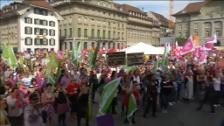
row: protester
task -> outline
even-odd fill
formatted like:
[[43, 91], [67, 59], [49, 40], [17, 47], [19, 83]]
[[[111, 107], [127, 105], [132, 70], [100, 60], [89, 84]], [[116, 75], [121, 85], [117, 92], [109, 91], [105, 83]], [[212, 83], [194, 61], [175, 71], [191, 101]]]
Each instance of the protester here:
[[[151, 112], [153, 117], [157, 117], [161, 107], [163, 113], [170, 112], [169, 105], [174, 105], [173, 102], [181, 102], [181, 97], [186, 101], [199, 102], [198, 110], [201, 110], [206, 103], [209, 102], [210, 112], [215, 113], [219, 105], [223, 104], [224, 94], [224, 77], [220, 70], [224, 69], [214, 60], [201, 63], [197, 59], [190, 56], [174, 57], [167, 55], [167, 64], [164, 57], [157, 56], [155, 64], [147, 64], [132, 66], [120, 66], [114, 68], [107, 65], [103, 56], [97, 56], [94, 66], [86, 61], [87, 57], [80, 59], [71, 60], [73, 56], [68, 53], [62, 58], [51, 56], [55, 54], [53, 51], [48, 53], [40, 51], [35, 54], [27, 52], [22, 53], [17, 56], [25, 59], [24, 65], [20, 65], [15, 68], [0, 58], [0, 65], [1, 83], [6, 87], [6, 93], [0, 98], [1, 104], [0, 109], [4, 116], [6, 116], [4, 110], [4, 101], [6, 101], [7, 115], [12, 126], [19, 126], [24, 124], [25, 126], [36, 125], [40, 126], [45, 125], [53, 126], [53, 115], [56, 114], [57, 118], [57, 123], [61, 126], [65, 126], [67, 118], [66, 113], [70, 111], [72, 120], [79, 126], [81, 126], [81, 120], [85, 119], [85, 125], [88, 126], [90, 120], [89, 103], [95, 103], [94, 106], [103, 101], [97, 97], [102, 97], [105, 85], [108, 85], [110, 81], [120, 79], [118, 87], [114, 92], [109, 92], [112, 94], [108, 101], [111, 100], [111, 104], [108, 104], [108, 112], [102, 114], [108, 114], [110, 109], [112, 114], [119, 113], [119, 109], [125, 117], [123, 118], [125, 123], [137, 123], [135, 119], [139, 112], [139, 110], [143, 110], [143, 117], [147, 117], [148, 113]], [[132, 106], [129, 104], [132, 99], [136, 105]], [[213, 56], [215, 60], [218, 56]], [[130, 107], [132, 111], [130, 113]]]
[[35, 93], [30, 94], [29, 98], [30, 104], [27, 106], [26, 107], [24, 111], [24, 126], [44, 126], [43, 119], [42, 121], [41, 106], [40, 97], [38, 92], [33, 92]]
[[55, 98], [51, 84], [48, 84], [47, 87], [44, 88], [42, 93], [41, 94], [41, 102], [43, 106], [42, 117], [43, 117], [43, 121], [46, 125], [46, 123], [50, 126], [52, 125], [53, 121], [52, 122], [54, 112], [54, 108], [53, 105]]
[[166, 73], [163, 77], [161, 85], [161, 94], [160, 92], [161, 98], [161, 107], [163, 111], [163, 113], [167, 113], [168, 106], [171, 98], [172, 96], [171, 97], [172, 93], [172, 90], [173, 86], [171, 81], [169, 79], [167, 74]]
[[155, 117], [156, 117], [156, 113], [157, 99], [158, 92], [157, 91], [158, 82], [153, 74], [149, 73], [146, 77], [146, 81], [145, 82], [147, 87], [146, 91], [147, 89], [146, 96], [146, 100], [145, 98], [146, 102], [145, 102], [146, 104], [144, 110], [143, 117], [146, 117], [149, 111], [149, 107], [151, 106], [152, 110], [152, 116]]
[[81, 84], [80, 91], [78, 95], [78, 99], [77, 106], [75, 107], [79, 108], [77, 110], [77, 126], [81, 126], [81, 119], [84, 118], [85, 120], [85, 126], [89, 126], [88, 108], [88, 102], [89, 92], [89, 88], [87, 84], [87, 81], [85, 80], [81, 80]]
[[58, 122], [59, 126], [66, 126], [66, 114], [69, 110], [68, 100], [66, 95], [61, 85], [58, 85], [58, 87], [56, 91], [56, 95], [57, 93], [55, 100], [55, 104], [56, 112], [58, 115]]
[[214, 98], [215, 94], [214, 88], [213, 84], [214, 86], [214, 80], [213, 82], [212, 76], [208, 76], [207, 78], [207, 82], [206, 84], [204, 97], [202, 101], [200, 103], [199, 107], [196, 109], [201, 110], [206, 102], [209, 102], [210, 107], [210, 111], [211, 113], [215, 113], [215, 106], [214, 108], [215, 102], [215, 96]]

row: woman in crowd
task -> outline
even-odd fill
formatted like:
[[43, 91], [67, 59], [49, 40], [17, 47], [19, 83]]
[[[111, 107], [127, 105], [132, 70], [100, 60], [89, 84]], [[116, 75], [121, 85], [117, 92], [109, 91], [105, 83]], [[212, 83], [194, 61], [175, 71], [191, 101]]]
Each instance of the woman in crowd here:
[[7, 112], [5, 110], [7, 106], [5, 99], [4, 100], [5, 94], [5, 88], [2, 86], [0, 86], [0, 125], [3, 126], [10, 126], [10, 122], [7, 117]]
[[157, 91], [158, 82], [153, 74], [149, 73], [146, 77], [146, 82], [145, 80], [146, 85], [145, 83], [147, 89], [146, 90], [146, 96], [145, 101], [146, 99], [145, 104], [146, 104], [144, 109], [143, 116], [144, 117], [146, 117], [147, 113], [148, 113], [150, 105], [152, 108], [152, 116], [155, 117], [156, 117], [156, 110], [157, 102], [158, 98], [157, 100], [158, 91], [157, 93], [158, 89]]
[[162, 109], [164, 113], [168, 113], [167, 112], [168, 107], [172, 93], [172, 89], [173, 87], [172, 83], [169, 79], [167, 74], [164, 74], [163, 79], [162, 77], [161, 90], [161, 94], [160, 92], [161, 98], [161, 109]]
[[80, 91], [78, 95], [78, 98], [77, 101], [78, 99], [77, 106], [75, 107], [79, 108], [77, 110], [77, 126], [81, 126], [81, 119], [84, 118], [85, 120], [85, 126], [89, 126], [88, 107], [88, 101], [89, 93], [88, 80], [81, 80]]
[[56, 85], [58, 86], [56, 92], [55, 104], [56, 112], [58, 116], [58, 122], [59, 126], [66, 126], [66, 114], [69, 110], [68, 100], [66, 95], [61, 85]]
[[188, 69], [185, 75], [184, 88], [185, 88], [184, 93], [184, 99], [187, 101], [189, 101], [193, 99], [193, 75], [192, 71], [188, 68]]
[[78, 107], [77, 109], [78, 99], [78, 95], [80, 91], [80, 84], [79, 84], [74, 80], [72, 80], [68, 85], [66, 88], [66, 95], [67, 95], [69, 100], [70, 106], [71, 110], [70, 108], [71, 119], [75, 119], [75, 114], [77, 113]]
[[215, 113], [215, 105], [214, 107], [215, 103], [215, 99], [214, 95], [215, 97], [214, 85], [213, 76], [209, 75], [211, 76], [207, 76], [207, 79], [206, 84], [204, 97], [202, 101], [200, 101], [200, 104], [198, 108], [197, 109], [197, 110], [201, 110], [206, 102], [209, 102], [210, 107], [210, 111], [211, 113]]
[[45, 123], [47, 123], [48, 126], [52, 126], [52, 123], [54, 122], [52, 122], [54, 111], [53, 105], [55, 98], [51, 84], [48, 84], [47, 87], [44, 88], [42, 93], [41, 94], [41, 104], [43, 105], [43, 109], [42, 114], [44, 124]]
[[9, 95], [6, 97], [6, 101], [8, 110], [7, 113], [8, 111], [8, 117], [10, 121], [11, 125], [12, 126], [23, 126], [23, 109], [24, 105], [23, 103], [23, 99], [19, 93], [17, 88], [12, 88]]
[[91, 97], [92, 103], [95, 103], [95, 96], [97, 89], [99, 85], [97, 76], [96, 75], [95, 71], [90, 71], [89, 80], [89, 85], [92, 85], [92, 92]]
[[42, 121], [41, 106], [40, 97], [38, 92], [33, 92], [35, 93], [31, 93], [29, 97], [29, 100], [30, 102], [28, 106], [27, 105], [24, 111], [24, 126], [44, 126], [43, 119]]

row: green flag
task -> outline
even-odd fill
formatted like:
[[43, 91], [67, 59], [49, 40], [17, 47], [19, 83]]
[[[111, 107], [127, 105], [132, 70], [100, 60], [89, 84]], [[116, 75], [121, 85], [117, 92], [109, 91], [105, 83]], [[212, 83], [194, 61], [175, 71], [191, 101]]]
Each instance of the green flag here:
[[72, 62], [76, 65], [78, 66], [79, 61], [81, 57], [81, 54], [82, 44], [79, 44], [79, 45], [74, 48], [73, 47], [72, 54]]
[[124, 72], [130, 73], [128, 72], [133, 72], [138, 69], [136, 66], [124, 66], [124, 68], [122, 68], [126, 71]]
[[166, 71], [168, 66], [168, 54], [167, 45], [166, 43], [164, 50], [164, 52], [162, 60], [161, 65], [164, 71]]
[[95, 66], [96, 68], [96, 61], [98, 53], [100, 46], [100, 45], [98, 42], [97, 45], [96, 49], [90, 51], [88, 55], [88, 59], [90, 67], [94, 68]]
[[158, 60], [154, 62], [152, 70], [152, 73], [156, 73], [156, 72], [158, 69], [159, 65], [159, 61]]
[[5, 61], [8, 65], [10, 68], [15, 69], [17, 66], [17, 60], [12, 47], [11, 46], [5, 45], [3, 48], [2, 57], [4, 61], [5, 59]]
[[116, 78], [118, 79], [115, 79], [111, 81], [103, 87], [103, 92], [101, 98], [101, 100], [99, 104], [99, 115], [103, 115], [107, 113], [108, 113], [109, 110], [113, 99], [117, 92], [117, 89], [120, 83], [121, 78]]
[[137, 110], [137, 106], [135, 97], [132, 93], [129, 97], [128, 104], [128, 113], [127, 118], [130, 119]]
[[55, 84], [55, 79], [56, 79], [55, 75], [59, 69], [59, 63], [56, 57], [56, 54], [53, 52], [49, 54], [48, 59], [47, 67], [46, 71], [46, 75], [48, 78], [48, 82], [52, 84]]

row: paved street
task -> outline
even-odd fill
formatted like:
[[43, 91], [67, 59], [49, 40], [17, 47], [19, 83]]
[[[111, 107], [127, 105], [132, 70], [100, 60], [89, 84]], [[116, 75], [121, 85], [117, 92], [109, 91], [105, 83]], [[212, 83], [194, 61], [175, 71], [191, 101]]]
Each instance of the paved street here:
[[[195, 109], [197, 105], [198, 104], [192, 103], [188, 104], [180, 102], [174, 106], [170, 107], [168, 113], [166, 114], [160, 112], [157, 114], [157, 118], [153, 118], [149, 114], [147, 118], [143, 118], [142, 116], [142, 112], [138, 111], [136, 118], [136, 124], [132, 125], [134, 126], [221, 126], [222, 119], [223, 121], [224, 119], [224, 108], [222, 107], [217, 108], [217, 113], [215, 114], [210, 114], [209, 111], [209, 106], [205, 105], [202, 111], [196, 111]], [[128, 126], [128, 125], [123, 123], [125, 117], [120, 115], [122, 114], [118, 114], [114, 116], [115, 122], [115, 126]], [[92, 120], [90, 124], [92, 124], [89, 126], [97, 126], [95, 122], [95, 120]], [[69, 126], [76, 126], [76, 122], [69, 122]], [[94, 113], [96, 113], [96, 110], [94, 110]], [[83, 126], [84, 126], [84, 120], [83, 122]]]

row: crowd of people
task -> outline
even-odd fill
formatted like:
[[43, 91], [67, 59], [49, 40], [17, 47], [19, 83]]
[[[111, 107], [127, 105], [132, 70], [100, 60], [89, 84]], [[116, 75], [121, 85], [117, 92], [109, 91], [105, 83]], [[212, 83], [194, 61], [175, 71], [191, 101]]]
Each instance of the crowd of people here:
[[102, 95], [103, 86], [112, 80], [121, 77], [121, 82], [118, 89], [118, 93], [114, 97], [111, 106], [111, 110], [107, 113], [115, 114], [122, 113], [124, 116], [124, 123], [136, 123], [135, 116], [137, 114], [133, 114], [131, 120], [127, 118], [129, 103], [128, 105], [129, 96], [133, 93], [139, 110], [134, 113], [142, 113], [143, 118], [147, 118], [149, 111], [153, 117], [157, 117], [157, 113], [161, 110], [162, 113], [166, 113], [169, 111], [169, 107], [182, 100], [187, 103], [193, 102], [197, 102], [199, 106], [195, 106], [195, 109], [201, 110], [205, 104], [209, 103], [210, 108], [209, 113], [216, 113], [216, 108], [223, 105], [224, 95], [224, 72], [217, 63], [209, 62], [206, 64], [199, 64], [191, 62], [180, 63], [170, 59], [167, 70], [163, 70], [159, 68], [153, 71], [153, 63], [149, 63], [144, 65], [133, 67], [127, 70], [126, 68], [113, 69], [108, 66], [97, 67], [94, 69], [90, 69], [85, 65], [81, 65], [78, 67], [74, 67], [69, 59], [61, 61], [60, 66], [60, 76], [56, 79], [54, 84], [49, 83], [49, 79], [46, 75], [45, 72], [47, 61], [46, 54], [39, 56], [25, 52], [17, 55], [17, 57], [23, 57], [24, 59], [23, 70], [19, 67], [14, 70], [9, 67], [1, 58], [0, 61], [1, 86], [0, 109], [1, 114], [0, 123], [1, 125], [22, 126], [53, 126], [54, 115], [57, 115], [58, 126], [66, 126], [68, 118], [77, 123], [77, 126], [81, 126], [82, 119], [86, 120], [84, 125], [89, 126], [90, 116], [89, 118], [88, 103], [90, 98], [93, 104], [97, 103], [99, 98], [95, 97]]

